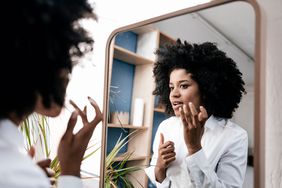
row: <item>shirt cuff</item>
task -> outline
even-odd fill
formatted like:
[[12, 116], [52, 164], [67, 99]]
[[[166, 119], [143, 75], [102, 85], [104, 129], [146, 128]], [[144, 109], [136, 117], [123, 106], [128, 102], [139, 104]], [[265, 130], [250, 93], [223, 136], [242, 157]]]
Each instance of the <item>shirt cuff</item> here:
[[170, 183], [170, 181], [168, 177], [165, 178], [162, 182], [162, 183], [157, 182], [156, 179], [154, 169], [155, 167], [153, 166], [149, 166], [151, 167], [145, 168], [145, 171], [148, 177], [150, 178], [151, 182], [157, 186], [157, 188], [165, 188], [169, 187]]
[[59, 176], [57, 183], [57, 188], [82, 188], [83, 186], [82, 180], [79, 177], [67, 175], [62, 175], [64, 176]]
[[198, 169], [202, 169], [200, 170], [204, 171], [208, 164], [207, 159], [202, 149], [197, 152], [191, 155], [187, 156], [185, 160], [188, 168], [191, 169], [197, 168]]
[[208, 164], [209, 165], [206, 157], [202, 149], [197, 152], [189, 156], [187, 156], [185, 160], [188, 172], [190, 175], [192, 183], [193, 182], [196, 184], [200, 184], [200, 181], [201, 183], [203, 177], [203, 173], [206, 173], [207, 169]]
[[156, 181], [155, 180], [156, 184], [156, 187], [159, 188], [168, 188], [170, 185], [170, 181], [168, 177], [167, 177], [160, 183]]

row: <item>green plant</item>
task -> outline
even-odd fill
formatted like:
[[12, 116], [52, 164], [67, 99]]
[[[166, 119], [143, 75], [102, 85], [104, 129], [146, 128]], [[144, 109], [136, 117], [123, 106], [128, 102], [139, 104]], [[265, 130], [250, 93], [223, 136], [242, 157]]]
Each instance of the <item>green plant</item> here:
[[[125, 138], [121, 139], [121, 136], [120, 136], [111, 152], [107, 155], [105, 167], [106, 167], [105, 186], [107, 188], [118, 188], [119, 183], [123, 184], [125, 186], [123, 187], [132, 188], [134, 187], [132, 183], [128, 178], [131, 174], [131, 173], [142, 169], [138, 166], [134, 166], [126, 167], [126, 164], [132, 155], [134, 151], [125, 153], [122, 156], [122, 160], [118, 162], [114, 161], [117, 156], [117, 155], [121, 148], [125, 146], [133, 137], [130, 137], [128, 140], [127, 138], [131, 135], [137, 132], [135, 131], [127, 135]], [[137, 180], [136, 181], [139, 183]]]
[[[50, 158], [50, 155], [51, 151], [49, 142], [50, 138], [50, 134], [49, 121], [48, 117], [35, 113], [33, 113], [27, 118], [23, 121], [20, 127], [20, 129], [24, 136], [26, 143], [26, 150], [29, 151], [31, 147], [35, 146], [39, 146], [36, 150], [37, 153], [41, 153], [42, 157], [46, 158]], [[50, 167], [55, 173], [54, 178], [58, 178], [61, 172], [59, 161], [56, 155], [51, 161]], [[97, 145], [97, 143], [94, 143], [89, 146], [86, 151], [88, 151], [85, 155], [83, 159], [84, 160], [88, 158], [92, 155], [99, 150], [100, 147], [96, 148], [93, 147]], [[93, 152], [88, 150], [93, 149]]]
[[27, 118], [23, 121], [20, 127], [20, 129], [22, 132], [26, 141], [26, 151], [30, 150], [31, 147], [39, 144], [41, 147], [40, 146], [41, 151], [40, 151], [46, 158], [50, 157], [49, 137], [50, 131], [48, 123], [48, 118], [39, 114], [35, 113], [33, 113]]

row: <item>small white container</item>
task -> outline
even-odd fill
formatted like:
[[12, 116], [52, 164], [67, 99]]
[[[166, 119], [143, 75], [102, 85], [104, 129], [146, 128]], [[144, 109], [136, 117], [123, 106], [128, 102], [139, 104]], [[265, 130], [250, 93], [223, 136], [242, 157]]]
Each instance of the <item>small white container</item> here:
[[136, 98], [134, 101], [134, 107], [133, 116], [132, 125], [135, 126], [142, 126], [143, 124], [144, 108], [144, 99], [140, 98]]

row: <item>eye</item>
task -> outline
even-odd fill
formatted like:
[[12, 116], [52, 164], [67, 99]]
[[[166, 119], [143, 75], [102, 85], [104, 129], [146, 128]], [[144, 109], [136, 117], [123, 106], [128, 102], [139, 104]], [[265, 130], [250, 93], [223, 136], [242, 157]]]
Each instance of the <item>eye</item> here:
[[171, 91], [175, 88], [173, 86], [169, 86], [169, 90]]
[[181, 84], [180, 87], [182, 89], [186, 89], [190, 86], [187, 84]]

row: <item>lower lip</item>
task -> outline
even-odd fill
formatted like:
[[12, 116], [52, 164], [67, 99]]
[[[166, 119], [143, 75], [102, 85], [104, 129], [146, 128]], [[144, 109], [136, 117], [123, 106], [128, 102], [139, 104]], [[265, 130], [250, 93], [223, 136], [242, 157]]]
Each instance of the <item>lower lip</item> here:
[[181, 104], [177, 104], [179, 105], [173, 105], [173, 109], [175, 110], [179, 110], [179, 106], [180, 107], [184, 106]]

